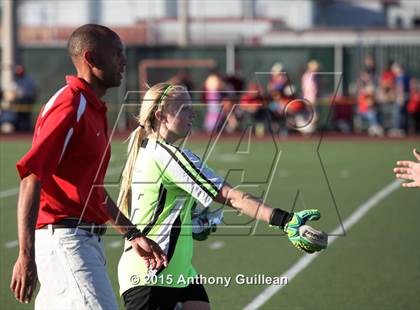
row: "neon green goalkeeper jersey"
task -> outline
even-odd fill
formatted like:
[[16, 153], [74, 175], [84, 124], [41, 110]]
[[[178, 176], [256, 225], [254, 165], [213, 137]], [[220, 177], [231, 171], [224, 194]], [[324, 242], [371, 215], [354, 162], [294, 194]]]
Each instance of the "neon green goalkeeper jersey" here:
[[145, 139], [142, 143], [139, 154], [134, 166], [131, 189], [131, 202], [130, 219], [149, 238], [157, 242], [168, 258], [168, 266], [156, 271], [147, 269], [142, 258], [131, 248], [130, 242], [126, 241], [118, 267], [118, 275], [121, 294], [133, 287], [143, 285], [173, 287], [185, 287], [189, 285], [186, 280], [198, 274], [192, 265], [193, 247], [191, 220], [191, 210], [196, 201], [207, 208], [216, 196], [223, 184], [224, 180], [203, 164], [200, 158], [187, 149], [179, 148], [162, 141], [153, 139]]

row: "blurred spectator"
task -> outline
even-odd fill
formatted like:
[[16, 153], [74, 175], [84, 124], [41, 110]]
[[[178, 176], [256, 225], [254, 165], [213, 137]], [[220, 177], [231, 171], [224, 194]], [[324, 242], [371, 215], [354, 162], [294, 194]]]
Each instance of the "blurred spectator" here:
[[26, 74], [23, 65], [18, 65], [15, 70], [15, 91], [16, 93], [15, 104], [19, 106], [17, 107], [18, 113], [17, 130], [22, 131], [29, 131], [32, 129], [31, 118], [32, 109], [36, 99], [37, 91], [37, 87], [35, 82], [30, 76]]
[[302, 102], [298, 101], [293, 101], [296, 99], [295, 92], [295, 87], [291, 84], [287, 78], [283, 87], [273, 90], [270, 95], [269, 109], [272, 122], [272, 129], [274, 133], [280, 133], [281, 136], [288, 136], [288, 126], [293, 127], [293, 129], [297, 129], [295, 125], [295, 119], [297, 115], [302, 109]]
[[224, 125], [224, 126], [223, 130], [227, 133], [232, 133], [238, 130], [240, 125], [240, 121], [236, 113], [237, 109], [235, 107], [235, 103], [232, 97], [228, 95], [222, 97], [222, 117]]
[[275, 133], [278, 133], [285, 138], [288, 134], [287, 121], [286, 116], [285, 109], [287, 102], [284, 102], [283, 94], [279, 91], [272, 91], [269, 98], [270, 99], [269, 104], [269, 109], [271, 120], [272, 131]]
[[204, 100], [207, 106], [207, 109], [204, 121], [204, 128], [207, 133], [211, 133], [220, 125], [222, 108], [222, 92], [224, 88], [224, 83], [219, 74], [215, 73], [211, 73], [207, 78], [204, 83]]
[[364, 60], [364, 70], [363, 70], [368, 76], [369, 74], [370, 82], [371, 80], [376, 87], [377, 85], [377, 76], [375, 60], [373, 56], [369, 54], [369, 55], [366, 56]]
[[14, 100], [15, 95], [14, 91], [10, 90], [4, 90], [6, 91], [2, 91], [2, 96], [0, 114], [0, 132], [8, 134], [9, 133], [13, 133], [16, 129], [17, 117], [17, 113], [13, 110], [12, 109], [11, 105], [13, 98]]
[[229, 75], [224, 78], [224, 92], [222, 96], [222, 106], [223, 122], [225, 127], [222, 129], [228, 133], [232, 133], [239, 129], [240, 125], [240, 109], [237, 105], [240, 99], [240, 92], [243, 86], [243, 80], [235, 75]]
[[394, 61], [392, 60], [390, 60], [387, 65], [386, 69], [382, 72], [380, 80], [381, 87], [382, 86], [386, 92], [389, 92], [393, 90], [395, 86], [395, 77], [394, 73], [391, 68], [394, 63]]
[[358, 101], [358, 114], [361, 118], [366, 120], [368, 123], [368, 134], [374, 136], [383, 136], [384, 132], [379, 122], [378, 113], [376, 108], [375, 95], [375, 89], [373, 83], [372, 84], [368, 84], [359, 90]]
[[282, 135], [287, 136], [288, 133], [286, 125], [286, 121], [284, 111], [284, 106], [285, 104], [282, 99], [282, 94], [287, 86], [288, 84], [288, 79], [287, 74], [284, 70], [283, 64], [279, 62], [273, 64], [271, 71], [271, 75], [269, 83], [268, 81], [267, 89], [269, 101], [269, 111], [271, 118], [272, 124], [272, 129], [274, 133], [281, 132]]
[[189, 92], [193, 90], [194, 88], [194, 84], [192, 81], [192, 79], [189, 71], [187, 70], [181, 70], [173, 77], [169, 80], [170, 83], [176, 85], [182, 85], [186, 87]]
[[282, 91], [285, 86], [286, 86], [288, 78], [286, 72], [284, 72], [284, 67], [282, 63], [278, 62], [274, 64], [273, 65], [271, 69], [271, 75], [270, 80], [267, 86], [267, 90], [270, 95], [274, 91], [278, 91], [276, 92]]
[[312, 104], [313, 104], [315, 107], [318, 96], [318, 82], [316, 74], [319, 70], [319, 64], [316, 60], [312, 60], [307, 63], [307, 68], [302, 77], [301, 82], [303, 98], [307, 100]]
[[419, 86], [417, 83], [416, 79], [412, 78], [410, 82], [410, 97], [409, 101], [407, 105], [408, 118], [409, 128], [409, 132], [416, 134], [420, 134], [420, 91]]
[[394, 107], [395, 103], [395, 78], [394, 74], [391, 69], [393, 61], [389, 61], [385, 70], [381, 74], [379, 81], [379, 87], [377, 91], [377, 99], [378, 107], [380, 115], [382, 127], [386, 130], [392, 135]]
[[319, 63], [315, 60], [310, 60], [307, 64], [307, 68], [302, 76], [301, 80], [301, 84], [303, 99], [312, 107], [311, 112], [311, 122], [307, 124], [304, 128], [302, 127], [300, 131], [306, 133], [313, 133], [316, 129], [316, 125], [318, 118], [317, 107], [317, 103], [319, 92], [319, 83], [318, 78], [316, 73], [319, 71], [320, 67]]
[[372, 85], [375, 86], [373, 78], [375, 78], [365, 70], [361, 70], [359, 78], [358, 83], [359, 88], [363, 88], [368, 85]]
[[334, 97], [331, 97], [330, 102], [334, 100], [334, 110], [333, 108], [334, 113], [335, 129], [343, 133], [347, 134], [351, 134], [352, 132], [353, 112], [354, 114], [353, 104], [354, 102], [352, 98], [345, 96], [338, 96]]
[[15, 68], [15, 78], [10, 89], [4, 92], [4, 98], [8, 105], [2, 112], [0, 116], [0, 120], [2, 131], [11, 132], [15, 130], [20, 131], [29, 131], [32, 129], [31, 116], [32, 109], [36, 99], [37, 89], [35, 81], [25, 73], [25, 68], [21, 65], [17, 65]]
[[258, 136], [262, 136], [265, 131], [265, 118], [264, 100], [261, 91], [260, 87], [255, 83], [249, 83], [247, 91], [241, 98], [240, 103], [240, 116], [242, 129], [247, 127], [255, 125], [255, 132]]
[[410, 94], [410, 77], [405, 72], [402, 66], [398, 63], [393, 63], [391, 67], [392, 72], [395, 77], [395, 93], [396, 95], [393, 113], [393, 128], [390, 132], [390, 136], [398, 137], [406, 135], [407, 129], [407, 106]]
[[[278, 133], [283, 136], [288, 136], [289, 128], [303, 132], [301, 133], [313, 132], [314, 128], [311, 124], [311, 122], [306, 122], [308, 114], [306, 113], [305, 104], [300, 100], [296, 100], [295, 90], [295, 86], [291, 84], [282, 64], [280, 62], [273, 65], [271, 72], [271, 79], [267, 88], [269, 92], [269, 110], [271, 118], [271, 128], [274, 133]], [[314, 114], [312, 110], [310, 114]]]
[[239, 100], [241, 96], [240, 93], [244, 88], [244, 79], [238, 75], [234, 74], [235, 75], [227, 75], [225, 78], [225, 84], [229, 86], [225, 86], [236, 93], [233, 94], [235, 95], [235, 99]]

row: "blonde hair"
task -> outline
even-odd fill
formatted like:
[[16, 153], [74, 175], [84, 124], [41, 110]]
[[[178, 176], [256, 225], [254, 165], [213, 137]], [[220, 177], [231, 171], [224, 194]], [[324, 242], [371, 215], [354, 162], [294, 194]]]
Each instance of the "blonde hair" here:
[[159, 128], [154, 128], [155, 124], [155, 113], [158, 111], [163, 111], [170, 101], [174, 97], [181, 92], [187, 91], [185, 87], [180, 85], [173, 85], [169, 83], [160, 83], [153, 86], [145, 93], [137, 120], [139, 125], [133, 132], [128, 139], [128, 157], [122, 175], [121, 186], [117, 203], [121, 211], [127, 216], [130, 212], [131, 186], [133, 171], [135, 163], [137, 159], [140, 147], [142, 142], [146, 137], [154, 132], [159, 132]]

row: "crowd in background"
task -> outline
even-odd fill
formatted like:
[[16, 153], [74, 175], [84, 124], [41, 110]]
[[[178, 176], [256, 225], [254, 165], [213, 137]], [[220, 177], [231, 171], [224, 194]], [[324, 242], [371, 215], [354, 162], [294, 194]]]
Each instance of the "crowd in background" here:
[[244, 81], [237, 76], [228, 76], [224, 77], [214, 72], [210, 74], [204, 82], [202, 100], [207, 106], [207, 111], [204, 120], [204, 131], [209, 132], [222, 129], [229, 134], [252, 126], [255, 130], [255, 134], [260, 135], [271, 132], [284, 136], [288, 135], [290, 130], [297, 131], [307, 135], [316, 131], [317, 112], [316, 106], [311, 103], [317, 101], [319, 94], [319, 87], [316, 73], [320, 67], [317, 61], [313, 60], [307, 63], [307, 69], [302, 77], [302, 89], [304, 101], [296, 92], [296, 88], [291, 82], [282, 63], [278, 62], [272, 66], [268, 83], [265, 87], [252, 81], [245, 87]]
[[[420, 134], [420, 88], [415, 78], [410, 77], [400, 63], [391, 60], [382, 72], [377, 71], [374, 58], [369, 55], [364, 60], [364, 64], [357, 79], [354, 93], [346, 97], [337, 97], [327, 91], [320, 79], [321, 64], [315, 60], [308, 61], [300, 79], [300, 85], [292, 84], [287, 73], [287, 68], [280, 62], [274, 63], [271, 68], [268, 81], [264, 84], [253, 82], [246, 84], [241, 77], [233, 75], [224, 76], [216, 72], [210, 72], [202, 86], [194, 84], [188, 70], [181, 71], [169, 81], [175, 84], [183, 84], [190, 90], [201, 90], [199, 97], [192, 93], [193, 101], [205, 104], [205, 113], [195, 128], [209, 133], [221, 130], [225, 133], [242, 132], [251, 126], [257, 136], [261, 136], [270, 133], [286, 136], [295, 133], [310, 135], [322, 129], [335, 130], [348, 134], [356, 132], [364, 132], [373, 136], [403, 137], [408, 134]], [[31, 131], [33, 126], [31, 118], [32, 108], [36, 100], [37, 88], [33, 79], [25, 73], [23, 66], [19, 65], [15, 67], [15, 81], [12, 88], [3, 94], [3, 104], [0, 114], [0, 128], [3, 133], [18, 131]], [[331, 108], [328, 124], [319, 118], [322, 107]], [[6, 101], [9, 106], [3, 106]]]
[[299, 93], [296, 86], [291, 83], [282, 63], [275, 63], [272, 67], [269, 81], [265, 87], [253, 82], [249, 83], [245, 89], [243, 80], [234, 76], [223, 77], [215, 72], [211, 73], [204, 82], [202, 101], [208, 105], [203, 127], [206, 132], [222, 129], [228, 133], [242, 130], [252, 125], [257, 135], [261, 135], [270, 132], [286, 136], [294, 131], [306, 135], [315, 133], [324, 125], [320, 124], [320, 109], [322, 104], [329, 104], [333, 110], [332, 117], [332, 124], [328, 129], [337, 130], [348, 134], [363, 131], [373, 136], [379, 136], [402, 137], [408, 134], [420, 134], [420, 90], [415, 79], [408, 75], [401, 64], [391, 61], [385, 71], [378, 73], [372, 56], [367, 56], [364, 62], [364, 66], [357, 81], [357, 91], [353, 96], [345, 97], [336, 97], [332, 94], [326, 94], [319, 79], [320, 64], [315, 60], [310, 60], [306, 65], [306, 70], [301, 76]]
[[364, 67], [360, 74], [358, 81], [358, 116], [368, 123], [368, 133], [372, 135], [382, 136], [386, 134], [393, 137], [399, 137], [404, 136], [409, 133], [420, 133], [420, 89], [415, 78], [409, 76], [403, 66], [399, 63], [391, 60], [383, 72], [377, 72], [374, 58], [369, 55], [365, 58]]

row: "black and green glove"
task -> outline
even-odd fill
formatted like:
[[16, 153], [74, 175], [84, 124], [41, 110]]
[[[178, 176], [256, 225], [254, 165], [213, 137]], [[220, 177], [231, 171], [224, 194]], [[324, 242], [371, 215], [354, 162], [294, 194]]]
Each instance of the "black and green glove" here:
[[307, 253], [313, 253], [322, 250], [326, 248], [326, 244], [324, 245], [314, 242], [303, 236], [299, 233], [299, 228], [306, 224], [307, 221], [318, 220], [321, 215], [319, 210], [315, 209], [305, 210], [293, 213], [289, 213], [279, 209], [274, 209], [270, 221], [270, 225], [277, 226], [283, 229], [286, 233], [291, 243], [297, 248]]

